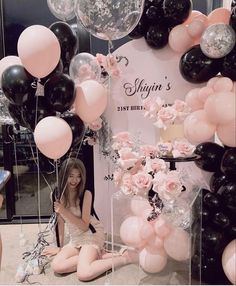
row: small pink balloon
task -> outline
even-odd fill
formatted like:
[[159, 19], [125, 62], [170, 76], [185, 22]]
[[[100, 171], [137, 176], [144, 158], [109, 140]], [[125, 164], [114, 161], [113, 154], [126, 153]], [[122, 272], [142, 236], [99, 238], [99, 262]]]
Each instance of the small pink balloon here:
[[222, 257], [222, 266], [225, 274], [231, 283], [234, 285], [236, 284], [236, 239], [234, 239], [227, 245], [223, 252]]
[[141, 226], [140, 232], [140, 236], [143, 240], [147, 240], [151, 238], [154, 234], [154, 230], [152, 225], [148, 222], [146, 220], [146, 222], [144, 221]]
[[166, 222], [160, 215], [157, 220], [155, 222], [154, 226], [154, 230], [157, 235], [162, 238], [166, 237], [170, 233], [171, 229], [169, 225]]
[[191, 90], [187, 93], [187, 94], [185, 98], [185, 101], [191, 109], [193, 111], [199, 110], [203, 108], [204, 106], [203, 102], [200, 99], [199, 101], [198, 95], [201, 88], [195, 88]]
[[200, 14], [202, 15], [197, 15], [194, 19], [194, 20], [203, 22], [206, 28], [209, 24], [208, 19], [208, 17], [204, 14]]
[[25, 69], [32, 75], [38, 78], [41, 78], [46, 76], [55, 69], [60, 59], [61, 51], [59, 42], [57, 38], [53, 32], [48, 28], [44, 26], [40, 25], [32, 25], [25, 29], [21, 34], [18, 40], [17, 46], [18, 54], [20, 58]]
[[144, 211], [149, 212], [149, 215], [152, 209], [147, 199], [143, 197], [136, 195], [138, 196], [133, 197], [130, 202], [130, 208], [134, 215], [135, 214], [137, 216], [142, 216], [142, 215]]
[[190, 36], [191, 37], [195, 39], [200, 39], [200, 38], [204, 31], [206, 27], [204, 23], [202, 21], [198, 20], [193, 20], [193, 22], [188, 25], [187, 30], [187, 31]]
[[225, 145], [231, 147], [236, 147], [236, 117], [235, 119], [228, 123], [224, 125], [218, 125], [216, 131], [216, 133], [221, 142]]
[[190, 254], [191, 242], [190, 235], [184, 230], [180, 228], [173, 228], [169, 234], [164, 240], [164, 248], [167, 254], [174, 259], [178, 261], [184, 261], [190, 258]]
[[22, 63], [19, 57], [15, 56], [7, 56], [5, 57], [0, 60], [0, 85], [1, 83], [2, 74], [5, 70], [5, 69], [11, 66], [16, 65], [22, 65]]
[[221, 77], [215, 77], [211, 78], [209, 81], [208, 79], [207, 86], [208, 87], [209, 87], [213, 88], [215, 84], [220, 78]]
[[120, 227], [120, 236], [122, 241], [128, 246], [139, 248], [143, 246], [143, 245], [147, 242], [143, 240], [140, 235], [140, 232], [143, 222], [142, 218], [135, 216], [130, 216], [123, 221]]
[[214, 93], [214, 92], [213, 88], [206, 86], [202, 88], [201, 88], [198, 95], [199, 100], [203, 102], [204, 104], [205, 102], [210, 95]]
[[208, 19], [209, 25], [220, 23], [229, 24], [229, 21], [231, 13], [228, 9], [224, 8], [216, 8], [208, 15]]
[[211, 123], [207, 120], [206, 113], [204, 110], [198, 110], [193, 112], [185, 119], [184, 124], [184, 132], [185, 136], [188, 140], [190, 142], [193, 144], [197, 144], [210, 140], [213, 136], [215, 134], [216, 126], [215, 124]]
[[235, 119], [236, 117], [236, 95], [232, 92], [219, 92], [213, 94], [208, 97], [204, 105], [204, 109], [206, 113], [206, 117], [208, 121], [215, 124], [219, 124], [223, 125], [228, 123]]
[[190, 24], [196, 17], [202, 15], [202, 13], [201, 12], [196, 10], [192, 10], [189, 16], [185, 22], [183, 23], [186, 25]]
[[160, 250], [159, 253], [154, 253], [156, 254], [150, 253], [145, 247], [139, 254], [139, 263], [143, 270], [149, 273], [157, 273], [163, 270], [165, 267], [167, 263], [167, 256], [164, 250]]
[[39, 121], [35, 128], [34, 133], [34, 137], [35, 143], [39, 150], [47, 157], [51, 159], [58, 159], [65, 155], [71, 146], [72, 142], [72, 131], [70, 127], [66, 121], [60, 118], [52, 116], [48, 116]]
[[175, 26], [171, 31], [169, 35], [169, 45], [173, 51], [180, 53], [182, 53], [189, 49], [193, 44], [193, 40], [189, 34], [187, 30], [187, 28], [184, 24], [180, 24], [180, 25]]
[[163, 239], [157, 235], [154, 235], [147, 241], [147, 245], [146, 243], [145, 248], [151, 253], [159, 253], [161, 248], [162, 249], [163, 249], [164, 243]]
[[91, 123], [95, 121], [96, 119], [100, 117], [105, 110], [107, 105], [107, 91], [105, 87], [101, 84], [94, 80], [87, 80], [83, 82], [76, 88], [76, 96], [74, 104], [75, 104], [75, 111], [78, 116], [85, 122], [87, 123]]
[[214, 91], [219, 92], [225, 92], [232, 91], [233, 89], [233, 82], [230, 78], [226, 77], [221, 77], [223, 78], [219, 78], [213, 86]]

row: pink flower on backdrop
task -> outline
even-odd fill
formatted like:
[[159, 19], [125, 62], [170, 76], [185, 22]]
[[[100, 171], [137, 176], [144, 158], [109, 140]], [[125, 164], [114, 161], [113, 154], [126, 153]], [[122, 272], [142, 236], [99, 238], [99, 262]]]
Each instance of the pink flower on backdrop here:
[[147, 173], [152, 172], [156, 173], [162, 171], [162, 172], [167, 170], [167, 167], [165, 161], [161, 159], [156, 158], [152, 159], [148, 158], [146, 160], [146, 164], [144, 168]]
[[175, 140], [173, 144], [173, 148], [172, 153], [174, 158], [179, 157], [191, 156], [193, 153], [195, 149], [195, 146], [191, 144], [185, 139], [181, 140]]
[[175, 120], [177, 115], [177, 111], [172, 107], [174, 106], [168, 106], [166, 107], [162, 107], [159, 111], [158, 113], [156, 123], [155, 121], [154, 125], [159, 128], [163, 128], [166, 129], [168, 124], [173, 124]]
[[158, 152], [157, 153], [157, 148], [155, 146], [151, 145], [141, 145], [140, 148], [140, 153], [146, 157], [156, 157]]
[[97, 130], [101, 129], [103, 120], [99, 117], [98, 119], [93, 122], [88, 124], [88, 126], [91, 130], [95, 131], [99, 131]]
[[157, 149], [160, 156], [165, 156], [170, 155], [170, 154], [172, 150], [172, 144], [168, 142], [159, 142], [157, 145]]
[[164, 103], [164, 99], [163, 101], [160, 97], [154, 98], [149, 97], [144, 100], [143, 101], [143, 106], [145, 110], [144, 117], [147, 117], [151, 119], [153, 118], [155, 119], [159, 110], [161, 109]]
[[179, 100], [175, 100], [174, 105], [173, 103], [173, 107], [176, 111], [177, 112], [175, 122], [178, 123], [182, 123], [186, 117], [190, 114], [191, 110], [191, 109], [187, 104], [186, 102]]
[[147, 192], [151, 189], [152, 183], [152, 176], [148, 174], [145, 172], [138, 172], [137, 174], [133, 175], [132, 179], [134, 184], [140, 191]]
[[181, 194], [182, 188], [182, 183], [181, 181], [179, 172], [175, 171], [169, 171], [168, 173], [160, 172], [156, 173], [154, 177], [153, 184], [154, 182], [153, 190], [158, 193], [158, 194], [162, 200], [166, 200], [168, 201], [176, 198]]
[[124, 169], [128, 169], [134, 167], [134, 166], [140, 158], [140, 156], [137, 152], [133, 152], [131, 148], [125, 147], [118, 150], [118, 153], [120, 157], [117, 161], [118, 164]]
[[89, 136], [85, 138], [83, 142], [88, 144], [88, 145], [92, 146], [96, 145], [96, 138], [92, 137], [89, 137]]
[[132, 176], [130, 173], [125, 173], [122, 178], [120, 187], [122, 192], [127, 195], [134, 194], [138, 193], [137, 192], [137, 188], [133, 185], [133, 181]]
[[114, 150], [118, 150], [122, 148], [123, 147], [133, 147], [134, 145], [134, 143], [129, 132], [120, 132], [113, 136], [113, 140], [114, 142], [112, 146], [112, 147]]
[[118, 66], [118, 64], [114, 56], [110, 54], [106, 56], [101, 54], [96, 54], [96, 57], [99, 64], [104, 67], [104, 68], [108, 73], [110, 75], [114, 77], [119, 77], [121, 72]]

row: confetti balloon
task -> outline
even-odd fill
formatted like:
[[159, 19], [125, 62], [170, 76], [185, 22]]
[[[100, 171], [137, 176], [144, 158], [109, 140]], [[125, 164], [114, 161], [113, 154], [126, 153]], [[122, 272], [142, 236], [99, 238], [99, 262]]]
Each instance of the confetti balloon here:
[[221, 58], [225, 56], [230, 53], [230, 52], [234, 47], [236, 39], [235, 33], [231, 26], [227, 25], [228, 24], [218, 23], [220, 24], [215, 24], [208, 27], [204, 32], [201, 39], [200, 46], [203, 53], [207, 56], [214, 59]]

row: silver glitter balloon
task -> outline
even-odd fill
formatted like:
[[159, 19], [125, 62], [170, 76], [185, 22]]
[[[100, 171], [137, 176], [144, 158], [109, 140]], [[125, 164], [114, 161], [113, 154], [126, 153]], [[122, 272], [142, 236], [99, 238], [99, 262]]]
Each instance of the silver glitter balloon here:
[[208, 27], [204, 32], [201, 38], [200, 46], [203, 53], [210, 58], [221, 58], [227, 55], [234, 47], [236, 39], [236, 36], [234, 31], [232, 27], [226, 24], [220, 23], [219, 24], [215, 24]]
[[73, 19], [75, 16], [74, 8], [75, 4], [75, 0], [47, 0], [47, 4], [52, 14], [57, 18], [61, 20], [66, 21]]
[[116, 40], [124, 37], [130, 33], [138, 23], [141, 17], [143, 10], [144, 0], [77, 0], [75, 7], [75, 12], [78, 19], [86, 29], [93, 35], [98, 38], [105, 40]]

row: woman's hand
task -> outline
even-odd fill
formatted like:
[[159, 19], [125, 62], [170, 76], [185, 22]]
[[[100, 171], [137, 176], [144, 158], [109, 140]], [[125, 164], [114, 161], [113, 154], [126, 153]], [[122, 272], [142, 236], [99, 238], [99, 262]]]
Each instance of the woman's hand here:
[[42, 255], [45, 255], [50, 257], [55, 255], [59, 253], [60, 252], [60, 248], [58, 247], [54, 247], [50, 246], [52, 247], [48, 246], [50, 247], [45, 247], [45, 248], [42, 253]]
[[54, 201], [54, 208], [55, 212], [60, 214], [63, 215], [64, 214], [66, 209], [63, 205], [64, 204], [59, 203], [61, 202], [56, 201], [55, 203]]

